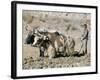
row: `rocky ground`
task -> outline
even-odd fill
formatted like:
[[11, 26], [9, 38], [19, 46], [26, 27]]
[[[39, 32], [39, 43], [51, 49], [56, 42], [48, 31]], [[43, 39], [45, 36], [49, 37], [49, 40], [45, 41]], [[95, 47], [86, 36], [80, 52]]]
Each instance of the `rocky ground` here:
[[79, 57], [75, 56], [77, 57], [72, 56], [68, 57], [61, 57], [50, 59], [47, 57], [39, 57], [38, 59], [34, 59], [33, 57], [24, 58], [23, 63], [23, 69], [36, 69], [51, 68], [63, 68], [67, 67], [65, 68], [72, 67], [77, 67], [84, 66], [82, 67], [86, 66], [90, 66], [90, 61], [91, 63], [90, 58], [90, 54], [85, 54], [87, 55]]

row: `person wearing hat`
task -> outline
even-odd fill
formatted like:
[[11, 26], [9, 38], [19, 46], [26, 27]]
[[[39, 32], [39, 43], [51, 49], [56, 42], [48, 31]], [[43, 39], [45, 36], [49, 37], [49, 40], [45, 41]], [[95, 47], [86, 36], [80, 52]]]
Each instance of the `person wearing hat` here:
[[85, 25], [82, 25], [84, 29], [83, 32], [81, 39], [82, 45], [81, 44], [81, 48], [79, 52], [79, 53], [85, 55], [83, 54], [87, 54], [87, 46], [88, 38], [88, 34], [89, 32], [87, 28], [87, 24], [83, 24]]

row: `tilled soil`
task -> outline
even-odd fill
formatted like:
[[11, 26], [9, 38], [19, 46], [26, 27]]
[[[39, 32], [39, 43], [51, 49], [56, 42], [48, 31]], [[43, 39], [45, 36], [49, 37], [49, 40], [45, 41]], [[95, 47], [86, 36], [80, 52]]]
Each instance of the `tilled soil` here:
[[51, 68], [63, 68], [67, 67], [65, 68], [72, 67], [81, 67], [82, 65], [82, 67], [86, 66], [90, 66], [90, 54], [86, 54], [86, 55], [78, 57], [77, 56], [75, 57], [76, 56], [64, 57], [59, 57], [51, 59], [50, 59], [47, 57], [40, 57], [37, 59], [32, 58], [34, 57], [30, 57], [24, 58], [23, 63], [23, 69], [36, 69]]

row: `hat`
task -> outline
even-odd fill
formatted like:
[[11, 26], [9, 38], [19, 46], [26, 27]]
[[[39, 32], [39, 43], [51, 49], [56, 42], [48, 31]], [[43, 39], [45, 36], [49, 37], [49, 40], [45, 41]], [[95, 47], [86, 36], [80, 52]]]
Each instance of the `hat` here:
[[87, 24], [86, 23], [84, 24], [80, 25], [85, 28], [87, 28]]

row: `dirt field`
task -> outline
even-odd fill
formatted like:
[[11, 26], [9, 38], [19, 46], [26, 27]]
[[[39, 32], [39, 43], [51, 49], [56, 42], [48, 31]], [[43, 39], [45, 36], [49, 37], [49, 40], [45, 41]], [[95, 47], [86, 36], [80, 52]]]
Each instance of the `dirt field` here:
[[[29, 11], [25, 10], [27, 11], [23, 11], [23, 20], [22, 18], [23, 22], [23, 48], [22, 46], [23, 51], [22, 56], [23, 54], [22, 62], [23, 64], [22, 68], [25, 69], [34, 69], [51, 68], [60, 68], [67, 67], [65, 68], [70, 67], [79, 67], [90, 66], [91, 64], [91, 51], [90, 53], [91, 49], [90, 48], [91, 44], [90, 46], [91, 41], [90, 39], [91, 35], [90, 37], [91, 27], [90, 23], [91, 21], [91, 14], [87, 13], [89, 14], [83, 13], [72, 13], [70, 12], [66, 13], [58, 12], [60, 13], [56, 12], [45, 12], [33, 11]], [[30, 25], [27, 27], [28, 30], [32, 30], [37, 27], [39, 30], [43, 30], [44, 29], [49, 31], [51, 30], [55, 30], [66, 36], [67, 35], [69, 35], [74, 38], [76, 44], [75, 47], [75, 51], [79, 51], [81, 46], [81, 43], [80, 38], [83, 32], [83, 27], [82, 29], [81, 24], [85, 24], [83, 23], [87, 23], [89, 32], [88, 46], [87, 44], [88, 49], [88, 53], [86, 55], [78, 57], [78, 56], [61, 57], [57, 57], [57, 58], [50, 59], [47, 57], [39, 57], [39, 49], [35, 47], [33, 47], [30, 45], [24, 44], [25, 39], [28, 32], [27, 32], [25, 28], [26, 28], [25, 26], [26, 24]]]
[[79, 67], [86, 66], [90, 66], [91, 59], [90, 58], [90, 54], [86, 54], [85, 56], [77, 57], [77, 56], [63, 57], [59, 57], [51, 59], [50, 59], [47, 57], [37, 57], [36, 59], [36, 55], [33, 55], [36, 53], [33, 52], [32, 56], [28, 56], [31, 54], [29, 52], [29, 55], [23, 59], [23, 69], [36, 69], [51, 68], [63, 68], [67, 67], [65, 68], [70, 67]]

